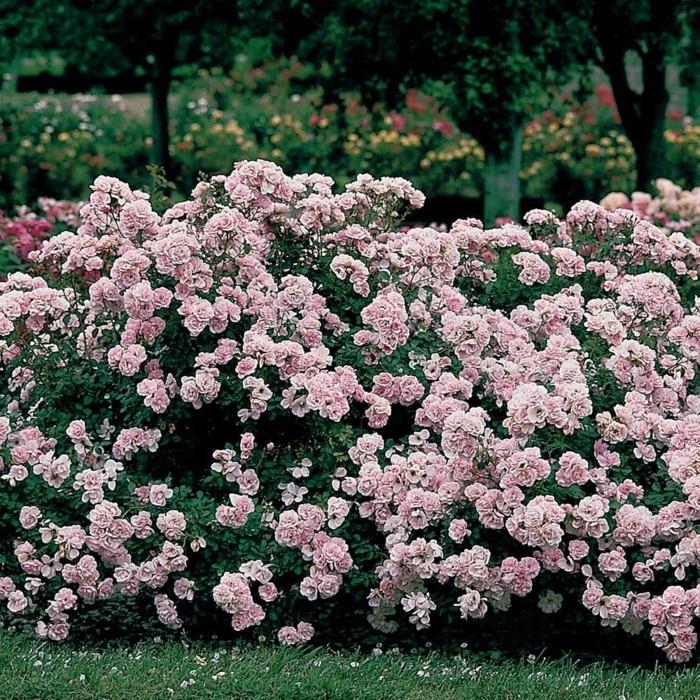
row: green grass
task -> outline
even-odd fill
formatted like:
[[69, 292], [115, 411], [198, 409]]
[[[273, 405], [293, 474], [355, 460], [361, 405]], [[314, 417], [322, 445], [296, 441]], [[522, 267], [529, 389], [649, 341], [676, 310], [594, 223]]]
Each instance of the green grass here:
[[313, 700], [322, 698], [428, 700], [505, 700], [549, 698], [572, 700], [680, 700], [700, 697], [700, 669], [681, 670], [665, 668], [645, 670], [598, 664], [582, 666], [568, 660], [487, 661], [468, 654], [419, 653], [408, 655], [395, 653], [363, 654], [356, 652], [335, 653], [323, 648], [289, 649], [268, 646], [248, 647], [187, 646], [174, 642], [102, 647], [44, 643], [0, 631], [0, 700], [140, 700], [261, 698], [267, 700]]

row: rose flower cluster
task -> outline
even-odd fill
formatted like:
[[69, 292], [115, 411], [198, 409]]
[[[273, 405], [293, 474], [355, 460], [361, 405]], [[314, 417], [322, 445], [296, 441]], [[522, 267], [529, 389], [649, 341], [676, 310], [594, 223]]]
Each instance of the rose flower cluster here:
[[[79, 224], [79, 213], [82, 203], [62, 201], [44, 197], [39, 199], [38, 204], [43, 213], [38, 215], [31, 211], [26, 206], [18, 207], [14, 216], [8, 216], [0, 210], [0, 275], [4, 275], [7, 271], [12, 271], [28, 260], [31, 253], [39, 248], [43, 240], [53, 233]], [[2, 258], [3, 248], [11, 252], [16, 260], [12, 270], [2, 269], [8, 264], [2, 265]]]
[[631, 209], [639, 216], [652, 222], [658, 226], [670, 231], [680, 231], [697, 241], [700, 236], [700, 187], [695, 187], [690, 190], [683, 190], [680, 186], [665, 178], [659, 178], [653, 183], [658, 194], [654, 196], [646, 192], [633, 192], [630, 198], [623, 192], [611, 192], [601, 200], [601, 206], [610, 210], [621, 208]]
[[546, 615], [570, 605], [599, 625], [644, 635], [675, 662], [690, 660], [697, 642], [700, 493], [700, 305], [695, 295], [700, 263], [700, 248], [682, 233], [659, 228], [633, 211], [580, 202], [561, 220], [543, 210], [529, 211], [523, 222], [486, 230], [478, 220], [458, 220], [448, 229], [401, 227], [403, 216], [425, 198], [404, 179], [360, 176], [339, 194], [322, 174], [288, 176], [273, 163], [255, 160], [198, 184], [190, 198], [159, 214], [146, 195], [111, 177], [98, 177], [74, 227], [45, 241], [32, 256], [29, 273], [14, 273], [0, 284], [0, 600], [5, 618], [34, 625], [38, 636], [59, 641], [101, 606], [140, 605], [167, 629], [189, 629], [205, 616], [239, 633], [270, 633], [288, 645], [339, 633], [352, 608], [377, 635], [425, 631], [448, 622], [464, 630], [475, 619], [507, 612], [522, 597]]

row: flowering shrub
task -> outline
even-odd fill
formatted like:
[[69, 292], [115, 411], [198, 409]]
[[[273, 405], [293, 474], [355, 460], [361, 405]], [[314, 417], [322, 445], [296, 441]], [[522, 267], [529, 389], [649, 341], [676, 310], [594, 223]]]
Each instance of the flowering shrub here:
[[47, 197], [39, 198], [38, 204], [44, 215], [40, 216], [25, 207], [19, 207], [14, 217], [7, 217], [0, 210], [0, 275], [16, 270], [26, 263], [31, 253], [39, 248], [42, 241], [52, 234], [79, 224], [79, 213], [82, 203], [59, 201]]
[[636, 215], [648, 220], [670, 232], [679, 231], [691, 237], [697, 241], [700, 234], [700, 186], [687, 191], [667, 179], [660, 178], [655, 181], [655, 186], [658, 192], [656, 196], [643, 192], [633, 192], [630, 198], [622, 192], [612, 192], [601, 200], [601, 204], [604, 208], [612, 210], [619, 208], [625, 208], [633, 210]]
[[581, 104], [565, 99], [552, 110], [530, 121], [525, 127], [523, 143], [523, 185], [526, 193], [544, 196], [557, 203], [572, 202], [582, 198], [596, 198], [603, 192], [614, 190], [630, 191], [635, 184], [635, 155], [631, 144], [622, 129], [612, 93], [608, 88], [599, 85], [594, 97]]
[[410, 172], [417, 185], [434, 194], [479, 194], [484, 157], [483, 150], [474, 140], [461, 134], [431, 98], [414, 90], [407, 91], [402, 109], [389, 111], [379, 103], [368, 109], [356, 94], [345, 94], [335, 103], [325, 103], [320, 89], [314, 85], [315, 70], [293, 59], [266, 63], [256, 67], [244, 56], [239, 56], [237, 66], [228, 74], [220, 70], [200, 71], [196, 78], [187, 82], [184, 91], [191, 98], [182, 101], [175, 112], [173, 153], [183, 182], [195, 183], [201, 171], [228, 171], [236, 157], [271, 159], [294, 171], [333, 171], [336, 181], [344, 184], [354, 178], [355, 173], [367, 170], [385, 175]]
[[23, 206], [18, 212], [16, 217], [8, 218], [0, 210], [0, 271], [1, 275], [19, 267], [20, 263], [27, 260], [29, 253], [38, 248], [42, 240], [47, 238], [52, 229], [51, 223], [46, 219], [38, 217]]
[[[599, 85], [592, 97], [582, 103], [574, 102], [567, 95], [551, 110], [526, 123], [523, 142], [523, 188], [526, 195], [541, 196], [554, 203], [569, 203], [582, 198], [598, 198], [600, 193], [612, 190], [626, 192], [633, 190], [636, 179], [634, 150], [623, 130], [612, 92], [608, 86]], [[698, 167], [700, 148], [700, 127], [691, 116], [684, 116], [676, 109], [670, 109], [667, 116], [667, 127], [665, 134], [667, 157], [666, 171], [674, 181], [685, 186], [695, 185], [700, 178]]]
[[[483, 188], [484, 150], [475, 139], [459, 130], [447, 112], [431, 97], [417, 90], [407, 90], [403, 103], [393, 111], [380, 104], [364, 107], [357, 94], [344, 94], [329, 104], [318, 87], [315, 68], [293, 59], [257, 63], [241, 54], [230, 73], [220, 69], [202, 70], [184, 79], [173, 99], [170, 152], [173, 171], [169, 176], [184, 193], [197, 183], [201, 172], [228, 173], [236, 160], [261, 158], [273, 160], [292, 172], [331, 172], [341, 186], [353, 179], [356, 172], [368, 171], [382, 175], [410, 174], [413, 183], [431, 196], [481, 197]], [[18, 202], [32, 206], [37, 197], [83, 198], [96, 175], [107, 171], [142, 188], [150, 180], [144, 177], [151, 147], [147, 122], [118, 96], [109, 98], [81, 95], [65, 98], [15, 94], [2, 102], [0, 112], [0, 208], [9, 209]], [[583, 198], [597, 199], [601, 192], [632, 190], [635, 180], [633, 148], [624, 134], [610, 89], [599, 85], [593, 98], [580, 103], [565, 95], [554, 101], [550, 111], [533, 117], [524, 130], [521, 178], [524, 197], [546, 201], [549, 206], [567, 205]], [[700, 128], [691, 117], [681, 118], [672, 109], [665, 134], [668, 148], [668, 176], [686, 187], [699, 181]]]
[[669, 124], [665, 134], [667, 145], [667, 158], [672, 170], [673, 179], [687, 185], [697, 183], [700, 179], [700, 124], [696, 116], [681, 116]]
[[0, 104], [0, 208], [7, 210], [19, 202], [33, 207], [38, 197], [46, 195], [63, 199], [86, 197], [90, 182], [106, 170], [123, 177], [129, 176], [142, 178], [149, 160], [146, 124], [129, 114], [119, 96], [103, 99], [89, 95], [76, 95], [69, 98], [28, 94], [5, 96]]
[[[485, 153], [477, 141], [461, 131], [430, 97], [413, 89], [407, 92], [402, 109], [388, 112], [380, 103], [368, 109], [360, 105], [357, 95], [345, 95], [339, 104], [323, 104], [322, 93], [313, 87], [313, 72], [297, 61], [270, 62], [255, 66], [242, 55], [232, 72], [204, 71], [187, 83], [186, 94], [198, 96], [182, 103], [175, 116], [175, 154], [187, 182], [192, 182], [199, 172], [229, 168], [231, 154], [246, 158], [270, 158], [293, 170], [317, 169], [334, 173], [342, 183], [364, 170], [384, 174], [410, 173], [412, 182], [430, 195], [480, 196]], [[581, 103], [567, 95], [560, 96], [546, 113], [536, 116], [524, 126], [522, 179], [523, 194], [559, 205], [583, 198], [598, 198], [601, 192], [614, 190], [631, 191], [635, 182], [634, 149], [623, 131], [612, 92], [608, 86], [598, 85], [593, 96]], [[700, 125], [670, 109], [666, 134], [669, 176], [686, 185], [697, 182]]]
[[273, 163], [243, 161], [230, 174], [202, 181], [187, 200], [158, 215], [144, 194], [111, 177], [97, 178], [76, 230], [53, 236], [32, 256], [33, 274], [16, 273], [0, 284], [0, 328], [3, 380], [0, 426], [0, 596], [10, 617], [33, 621], [40, 636], [59, 641], [96, 608], [144, 604], [167, 629], [225, 620], [237, 632], [268, 629], [286, 644], [304, 643], [315, 634], [338, 635], [357, 610], [382, 634], [468, 622], [506, 610], [519, 598], [532, 599], [545, 614], [573, 604], [604, 625], [646, 635], [675, 662], [689, 659], [696, 644], [694, 620], [700, 613], [697, 565], [700, 554], [700, 401], [696, 371], [700, 350], [700, 311], [695, 297], [700, 249], [689, 237], [657, 228], [629, 211], [580, 202], [560, 222], [550, 212], [531, 211], [522, 226], [511, 224], [485, 231], [476, 220], [457, 220], [449, 230], [398, 228], [403, 214], [424, 199], [406, 180], [360, 176], [337, 195], [322, 175], [287, 176]]

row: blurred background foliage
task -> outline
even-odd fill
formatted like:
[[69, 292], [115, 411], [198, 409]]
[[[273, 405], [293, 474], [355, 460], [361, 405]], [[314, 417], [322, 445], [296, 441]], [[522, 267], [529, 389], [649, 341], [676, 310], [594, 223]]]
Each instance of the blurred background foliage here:
[[437, 219], [456, 215], [517, 216], [522, 205], [546, 205], [561, 209], [582, 198], [598, 199], [608, 191], [647, 188], [656, 177], [669, 177], [688, 187], [697, 184], [700, 161], [698, 9], [692, 0], [643, 0], [633, 5], [622, 0], [582, 0], [574, 5], [551, 0], [427, 0], [399, 4], [376, 0], [249, 0], [245, 4], [230, 0], [89, 0], [0, 2], [0, 57], [4, 78], [0, 109], [0, 208], [32, 203], [40, 196], [80, 199], [97, 173], [108, 173], [128, 180], [135, 186], [148, 184], [147, 163], [157, 163], [180, 192], [187, 192], [201, 172], [228, 171], [236, 160], [261, 157], [274, 160], [290, 171], [320, 170], [342, 183], [360, 171], [407, 177], [426, 192]]

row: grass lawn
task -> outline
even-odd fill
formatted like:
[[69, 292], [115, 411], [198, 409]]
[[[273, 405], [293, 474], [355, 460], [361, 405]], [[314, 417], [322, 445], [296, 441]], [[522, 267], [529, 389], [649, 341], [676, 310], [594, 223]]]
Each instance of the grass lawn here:
[[309, 700], [325, 698], [427, 700], [505, 700], [545, 698], [619, 700], [680, 700], [700, 697], [700, 669], [681, 670], [664, 668], [652, 671], [599, 665], [580, 666], [569, 660], [549, 661], [488, 661], [468, 654], [386, 654], [334, 653], [322, 648], [294, 649], [267, 646], [238, 648], [185, 645], [173, 642], [104, 647], [55, 645], [21, 637], [0, 630], [0, 700], [139, 700], [260, 698], [267, 700]]

